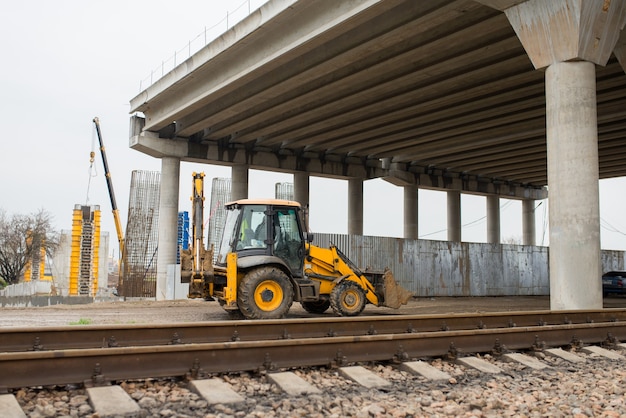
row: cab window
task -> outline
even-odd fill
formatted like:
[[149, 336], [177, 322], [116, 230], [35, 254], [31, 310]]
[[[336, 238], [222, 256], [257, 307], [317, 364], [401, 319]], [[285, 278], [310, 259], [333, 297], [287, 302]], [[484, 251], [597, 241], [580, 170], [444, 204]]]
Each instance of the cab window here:
[[275, 213], [274, 222], [275, 237], [274, 238], [274, 254], [284, 260], [291, 270], [294, 273], [300, 270], [302, 266], [304, 246], [303, 247], [302, 235], [299, 227], [296, 209], [277, 209]]
[[241, 250], [254, 248], [259, 249], [267, 248], [268, 227], [266, 221], [265, 206], [259, 205], [253, 205], [244, 207], [244, 210], [240, 226], [239, 238], [236, 246], [236, 250]]

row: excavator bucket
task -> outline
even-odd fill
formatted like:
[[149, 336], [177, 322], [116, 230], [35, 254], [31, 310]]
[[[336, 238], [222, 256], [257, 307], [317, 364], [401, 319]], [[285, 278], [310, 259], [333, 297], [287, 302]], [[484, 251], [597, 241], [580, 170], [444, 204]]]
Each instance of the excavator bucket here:
[[384, 299], [383, 306], [398, 309], [401, 305], [405, 305], [412, 296], [411, 292], [401, 286], [396, 282], [391, 270], [386, 268], [383, 275], [384, 291]]

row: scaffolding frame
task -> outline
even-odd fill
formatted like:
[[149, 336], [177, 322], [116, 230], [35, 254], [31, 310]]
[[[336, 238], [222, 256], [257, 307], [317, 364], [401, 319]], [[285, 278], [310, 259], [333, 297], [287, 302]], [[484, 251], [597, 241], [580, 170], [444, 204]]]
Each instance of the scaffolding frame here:
[[280, 182], [275, 184], [275, 198], [278, 199], [294, 201], [294, 184], [289, 182]]
[[213, 178], [212, 181], [209, 220], [208, 243], [207, 248], [209, 249], [214, 245], [213, 260], [215, 262], [217, 257], [221, 238], [226, 216], [225, 204], [231, 200], [231, 178]]

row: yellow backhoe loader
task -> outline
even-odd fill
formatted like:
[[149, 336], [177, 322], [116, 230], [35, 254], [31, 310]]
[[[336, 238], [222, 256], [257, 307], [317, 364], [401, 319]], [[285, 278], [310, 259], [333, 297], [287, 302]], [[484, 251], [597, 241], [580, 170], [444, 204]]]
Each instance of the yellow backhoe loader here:
[[239, 200], [226, 204], [227, 214], [216, 263], [212, 263], [213, 249], [205, 250], [202, 244], [202, 214], [194, 213], [202, 208], [203, 193], [199, 189], [201, 185], [194, 172], [193, 234], [194, 238], [192, 248], [181, 252], [181, 281], [189, 284], [189, 298], [217, 299], [226, 311], [250, 319], [273, 319], [285, 317], [294, 301], [300, 302], [304, 309], [311, 313], [323, 313], [330, 307], [338, 316], [355, 316], [360, 314], [367, 303], [394, 308], [398, 308], [410, 299], [411, 293], [398, 285], [390, 270], [376, 272], [358, 269], [336, 246], [322, 248], [312, 244], [313, 236], [305, 227], [303, 210], [298, 202], [282, 200]]

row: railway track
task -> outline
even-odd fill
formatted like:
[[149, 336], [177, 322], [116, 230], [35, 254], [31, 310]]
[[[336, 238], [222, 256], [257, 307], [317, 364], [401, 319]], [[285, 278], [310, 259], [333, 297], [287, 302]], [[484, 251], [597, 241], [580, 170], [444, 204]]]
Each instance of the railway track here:
[[51, 385], [82, 384], [94, 386], [120, 380], [186, 376], [197, 377], [241, 371], [276, 371], [281, 369], [315, 366], [341, 366], [362, 362], [400, 362], [423, 357], [459, 357], [465, 354], [517, 350], [540, 350], [544, 347], [557, 347], [581, 344], [613, 343], [626, 338], [626, 309], [606, 309], [598, 311], [552, 312], [548, 311], [491, 313], [469, 315], [451, 315], [292, 319], [273, 321], [229, 321], [155, 326], [151, 325], [16, 328], [0, 330], [0, 392], [16, 388]]

